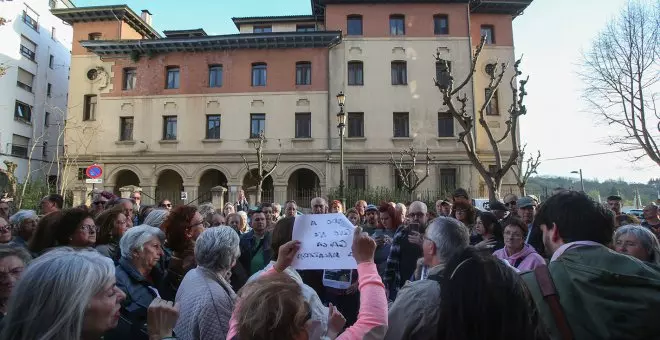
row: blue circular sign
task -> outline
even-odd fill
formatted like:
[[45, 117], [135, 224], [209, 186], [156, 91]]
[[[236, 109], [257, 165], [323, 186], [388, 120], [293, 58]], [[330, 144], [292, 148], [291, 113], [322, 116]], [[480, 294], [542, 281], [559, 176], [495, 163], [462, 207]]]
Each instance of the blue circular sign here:
[[101, 167], [98, 165], [95, 164], [90, 166], [86, 169], [86, 174], [88, 178], [95, 179], [101, 177], [103, 172]]

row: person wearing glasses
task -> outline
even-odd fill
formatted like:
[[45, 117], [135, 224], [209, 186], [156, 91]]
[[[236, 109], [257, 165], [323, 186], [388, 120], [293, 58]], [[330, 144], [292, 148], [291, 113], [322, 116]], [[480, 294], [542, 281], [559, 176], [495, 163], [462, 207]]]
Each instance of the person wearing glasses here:
[[518, 201], [518, 197], [514, 194], [507, 194], [504, 198], [504, 204], [512, 216], [519, 216], [519, 212], [518, 210], [519, 208], [517, 203]]
[[539, 255], [533, 247], [525, 243], [525, 238], [528, 232], [528, 228], [526, 223], [519, 219], [511, 219], [505, 228], [503, 233], [504, 237], [504, 248], [495, 251], [493, 255], [498, 258], [506, 261], [521, 272], [533, 270], [538, 267], [547, 265], [542, 256]]
[[168, 216], [161, 226], [161, 230], [165, 232], [167, 242], [166, 247], [172, 251], [172, 256], [169, 262], [167, 279], [171, 296], [163, 296], [167, 300], [173, 300], [181, 281], [187, 272], [197, 266], [194, 256], [194, 252], [195, 242], [198, 236], [206, 229], [202, 215], [198, 211], [196, 207], [185, 205], [180, 205], [171, 210]]
[[11, 242], [12, 240], [11, 224], [9, 223], [8, 219], [4, 218], [0, 218], [0, 244], [7, 244]]
[[77, 248], [85, 248], [94, 246], [99, 229], [96, 225], [91, 212], [86, 209], [80, 208], [71, 208], [73, 209], [64, 210], [60, 219], [53, 229], [56, 246], [63, 246]]

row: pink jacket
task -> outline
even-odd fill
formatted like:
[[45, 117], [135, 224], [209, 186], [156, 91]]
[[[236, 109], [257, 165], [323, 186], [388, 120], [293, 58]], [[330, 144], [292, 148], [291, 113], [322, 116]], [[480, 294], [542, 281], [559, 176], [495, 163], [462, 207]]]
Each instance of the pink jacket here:
[[[535, 251], [533, 247], [528, 244], [524, 244], [523, 249], [519, 252], [511, 255], [507, 254], [506, 247], [498, 250], [493, 253], [494, 256], [500, 259], [505, 260], [511, 265], [517, 268], [521, 272], [529, 271], [533, 270], [537, 267], [546, 265], [545, 260]], [[518, 265], [515, 263], [518, 262]]]
[[[387, 330], [388, 316], [388, 306], [384, 286], [374, 263], [360, 263], [357, 268], [358, 274], [358, 285], [360, 293], [360, 308], [357, 322], [337, 337], [338, 340], [383, 339]], [[230, 328], [227, 339], [232, 339], [236, 336], [238, 327], [236, 320], [237, 311], [240, 306], [237, 304], [232, 315], [230, 322]], [[276, 269], [272, 268], [266, 271], [263, 275], [268, 275], [274, 273]]]

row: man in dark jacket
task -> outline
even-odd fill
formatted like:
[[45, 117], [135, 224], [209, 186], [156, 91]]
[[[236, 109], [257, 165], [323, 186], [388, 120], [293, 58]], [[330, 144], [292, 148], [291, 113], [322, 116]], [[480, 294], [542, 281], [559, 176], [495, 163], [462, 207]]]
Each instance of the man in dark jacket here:
[[256, 210], [251, 213], [251, 231], [241, 236], [240, 244], [241, 254], [239, 261], [245, 270], [251, 275], [264, 268], [270, 261], [272, 256], [271, 241], [271, 233], [266, 231], [266, 215], [260, 210]]
[[[549, 276], [549, 280], [544, 279], [541, 266], [538, 270], [521, 275], [525, 280], [544, 323], [550, 332], [552, 339], [660, 339], [660, 273], [659, 268], [646, 264], [632, 257], [614, 252], [606, 246], [611, 243], [614, 226], [613, 213], [584, 194], [574, 191], [563, 191], [551, 197], [541, 205], [533, 224], [541, 231], [546, 253], [551, 259], [546, 272]], [[549, 289], [542, 291], [540, 281], [545, 289], [554, 283], [556, 295]], [[551, 308], [552, 300], [558, 296], [559, 307]]]

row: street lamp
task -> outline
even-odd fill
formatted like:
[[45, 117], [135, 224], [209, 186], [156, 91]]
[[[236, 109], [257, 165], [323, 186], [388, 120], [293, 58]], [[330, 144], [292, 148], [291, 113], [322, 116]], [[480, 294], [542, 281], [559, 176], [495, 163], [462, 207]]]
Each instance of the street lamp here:
[[342, 205], [345, 207], [345, 198], [344, 175], [344, 149], [343, 145], [345, 129], [346, 125], [346, 115], [344, 111], [345, 96], [343, 91], [336, 95], [340, 110], [337, 114], [337, 119], [338, 123], [337, 128], [339, 129], [340, 145], [340, 182], [339, 186]]
[[579, 171], [572, 171], [571, 174], [578, 174], [580, 175], [581, 191], [584, 192], [585, 192], [584, 184], [583, 179], [582, 169], [579, 169]]

